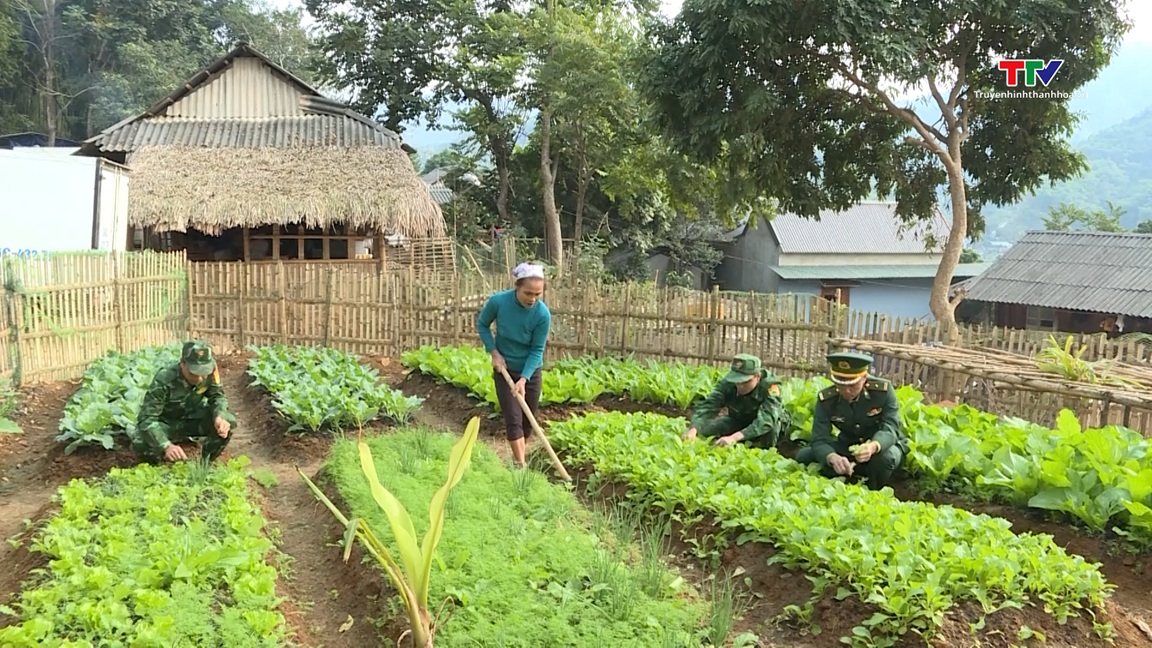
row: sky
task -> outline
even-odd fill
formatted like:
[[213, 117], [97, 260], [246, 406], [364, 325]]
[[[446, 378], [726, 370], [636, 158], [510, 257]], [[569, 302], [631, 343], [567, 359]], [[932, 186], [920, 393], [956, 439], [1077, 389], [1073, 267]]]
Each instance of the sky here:
[[[1124, 42], [1133, 42], [1152, 43], [1152, 3], [1148, 0], [1127, 0], [1127, 12], [1134, 26], [1126, 37]], [[662, 0], [662, 13], [673, 17], [679, 10], [683, 0]], [[272, 6], [279, 8], [301, 8], [303, 4], [302, 0], [265, 0]], [[305, 21], [310, 22], [306, 15]]]

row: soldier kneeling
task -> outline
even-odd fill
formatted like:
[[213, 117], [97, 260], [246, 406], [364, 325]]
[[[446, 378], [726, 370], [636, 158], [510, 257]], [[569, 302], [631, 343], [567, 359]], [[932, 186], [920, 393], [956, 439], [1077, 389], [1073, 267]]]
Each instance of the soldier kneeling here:
[[189, 341], [184, 344], [180, 362], [161, 369], [156, 375], [144, 397], [137, 419], [136, 430], [131, 434], [133, 448], [139, 458], [152, 463], [182, 461], [188, 458], [178, 443], [193, 440], [201, 442], [201, 459], [209, 463], [215, 460], [225, 449], [237, 424], [235, 417], [228, 410], [228, 403], [222, 389], [219, 373], [211, 349], [205, 343]]
[[[891, 382], [868, 375], [868, 369], [873, 360], [865, 354], [847, 352], [827, 355], [835, 385], [819, 392], [813, 416], [811, 445], [797, 453], [796, 460], [803, 464], [818, 464], [826, 477], [846, 476], [863, 476], [869, 489], [878, 490], [889, 484], [893, 474], [901, 465], [908, 450], [907, 438], [903, 433], [895, 391]], [[840, 434], [833, 438], [832, 426], [836, 427]]]

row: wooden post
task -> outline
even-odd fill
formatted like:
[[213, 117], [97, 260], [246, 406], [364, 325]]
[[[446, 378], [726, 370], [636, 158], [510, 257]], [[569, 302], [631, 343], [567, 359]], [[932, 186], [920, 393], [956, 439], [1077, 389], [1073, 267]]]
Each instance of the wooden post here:
[[187, 336], [191, 338], [195, 329], [193, 322], [192, 307], [193, 303], [192, 282], [193, 263], [187, 258], [185, 253], [184, 263], [185, 267], [185, 288], [186, 325], [185, 327]]
[[277, 260], [277, 288], [279, 295], [279, 335], [281, 344], [287, 344], [287, 310], [286, 283], [284, 275], [284, 264], [282, 260]]
[[325, 309], [324, 334], [323, 339], [323, 346], [331, 346], [332, 309], [333, 305], [334, 281], [335, 274], [331, 265], [327, 266], [327, 287]]
[[458, 311], [460, 307], [461, 296], [461, 280], [457, 279], [453, 284], [453, 295], [451, 305], [451, 311], [449, 324], [451, 328], [453, 345], [457, 347], [460, 343], [461, 332], [459, 324], [459, 316]]
[[248, 274], [250, 266], [244, 262], [239, 265], [239, 275], [238, 280], [239, 284], [237, 292], [237, 326], [239, 338], [238, 343], [239, 349], [244, 350], [246, 343], [246, 307], [245, 296], [250, 284]]
[[127, 350], [124, 346], [124, 310], [121, 302], [122, 294], [120, 278], [120, 267], [121, 263], [120, 252], [116, 251], [112, 252], [113, 270], [112, 294], [113, 300], [113, 315], [115, 323], [115, 332], [117, 351], [124, 354]]
[[626, 351], [628, 347], [628, 327], [631, 304], [631, 288], [632, 282], [628, 281], [625, 285], [625, 297], [621, 328], [620, 352], [621, 356], [626, 355]]
[[12, 269], [12, 257], [4, 258], [3, 272], [0, 276], [0, 281], [3, 285], [9, 325], [10, 329], [9, 336], [11, 347], [9, 351], [9, 356], [13, 364], [12, 386], [18, 386], [24, 385], [23, 358], [21, 343], [21, 329], [23, 324], [21, 315], [23, 295], [18, 292], [18, 285], [14, 279]]
[[707, 336], [706, 343], [706, 354], [708, 361], [712, 363], [716, 362], [716, 351], [715, 334], [717, 319], [717, 312], [719, 305], [719, 291], [718, 286], [714, 286], [708, 299], [709, 309], [709, 315], [706, 327]]

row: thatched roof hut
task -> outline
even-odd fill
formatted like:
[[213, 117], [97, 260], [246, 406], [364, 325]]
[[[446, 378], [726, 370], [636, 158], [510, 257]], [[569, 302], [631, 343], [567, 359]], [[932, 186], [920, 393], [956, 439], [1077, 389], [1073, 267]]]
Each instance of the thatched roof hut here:
[[447, 238], [444, 218], [426, 183], [417, 175], [407, 154], [413, 151], [395, 133], [342, 104], [325, 98], [320, 92], [246, 44], [240, 45], [144, 112], [112, 126], [83, 143], [80, 154], [107, 157], [130, 166], [129, 224], [155, 232], [196, 232], [215, 237], [229, 230], [243, 230], [246, 250], [249, 230], [317, 236], [339, 225], [337, 235], [403, 236], [413, 240]]

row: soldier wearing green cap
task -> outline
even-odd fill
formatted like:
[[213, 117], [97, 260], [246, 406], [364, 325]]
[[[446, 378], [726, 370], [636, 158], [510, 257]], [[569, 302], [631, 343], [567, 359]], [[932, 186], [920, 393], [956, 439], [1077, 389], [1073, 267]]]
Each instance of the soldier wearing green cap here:
[[[791, 419], [781, 400], [780, 380], [762, 367], [761, 360], [755, 356], [740, 353], [733, 360], [729, 372], [695, 410], [690, 427], [685, 435], [685, 439], [694, 439], [698, 433], [706, 437], [715, 438], [715, 444], [724, 446], [739, 442], [757, 447], [772, 448], [790, 427]], [[727, 414], [720, 417], [720, 410], [727, 408]]]
[[133, 447], [138, 456], [150, 462], [187, 460], [187, 456], [178, 443], [190, 440], [200, 440], [202, 457], [207, 463], [215, 460], [226, 447], [237, 424], [236, 419], [228, 410], [228, 403], [221, 386], [219, 372], [210, 347], [202, 342], [190, 341], [183, 344], [180, 362], [162, 369], [157, 373], [143, 399], [132, 438]]
[[[822, 474], [829, 477], [859, 475], [865, 477], [869, 489], [878, 490], [886, 486], [908, 451], [907, 437], [903, 434], [894, 387], [889, 381], [870, 376], [868, 370], [873, 360], [871, 356], [852, 351], [827, 355], [834, 385], [819, 392], [813, 418], [811, 446], [798, 452], [796, 459], [799, 463], [820, 465]], [[833, 426], [839, 431], [837, 437], [832, 434]]]

